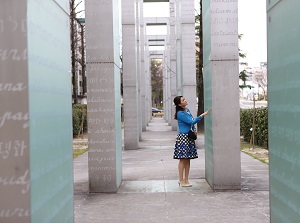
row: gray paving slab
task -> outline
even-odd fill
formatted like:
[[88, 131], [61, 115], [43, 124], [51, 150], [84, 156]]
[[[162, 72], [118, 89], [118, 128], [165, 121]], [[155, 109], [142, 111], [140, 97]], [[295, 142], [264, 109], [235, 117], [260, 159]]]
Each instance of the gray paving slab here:
[[102, 193], [92, 194], [88, 192], [88, 158], [86, 153], [74, 159], [74, 201], [75, 223], [94, 223], [98, 222], [109, 223], [148, 223], [152, 222], [199, 223], [270, 223], [269, 208], [269, 190], [268, 165], [262, 163], [243, 153], [241, 154], [242, 172], [242, 190], [234, 191], [213, 191], [205, 180], [205, 162], [204, 139], [203, 135], [199, 135], [197, 145], [199, 158], [191, 161], [190, 181], [194, 186], [187, 188], [179, 187], [177, 181], [178, 176], [177, 169], [178, 160], [172, 159], [173, 148], [177, 132], [171, 131], [171, 129], [162, 118], [153, 118], [147, 129], [142, 135], [139, 150], [127, 150], [122, 152], [123, 176], [123, 181], [117, 193]]

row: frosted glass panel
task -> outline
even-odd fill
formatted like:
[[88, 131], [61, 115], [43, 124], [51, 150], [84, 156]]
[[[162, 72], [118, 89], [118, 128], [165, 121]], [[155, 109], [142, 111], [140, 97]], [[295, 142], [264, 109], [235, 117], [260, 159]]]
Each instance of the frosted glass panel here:
[[274, 4], [279, 1], [272, 0], [267, 6], [268, 10], [268, 88], [269, 110], [269, 129], [270, 173], [270, 197], [271, 223], [288, 222], [299, 222], [300, 216], [299, 202], [300, 198], [300, 176], [299, 172], [300, 144], [300, 120], [299, 116], [300, 110], [300, 102], [299, 98], [300, 90], [300, 78], [299, 74], [300, 54], [300, 47], [299, 43], [300, 33], [298, 22], [300, 18], [299, 10], [300, 4], [299, 0], [281, 1], [277, 4]]
[[[30, 115], [30, 158], [31, 180], [31, 214], [32, 222], [73, 222], [73, 173], [72, 140], [71, 80], [70, 65], [70, 42], [69, 18], [67, 13], [52, 0], [42, 1], [28, 0], [28, 31], [29, 73], [29, 93], [30, 101], [29, 105]], [[69, 1], [59, 1], [64, 7]]]

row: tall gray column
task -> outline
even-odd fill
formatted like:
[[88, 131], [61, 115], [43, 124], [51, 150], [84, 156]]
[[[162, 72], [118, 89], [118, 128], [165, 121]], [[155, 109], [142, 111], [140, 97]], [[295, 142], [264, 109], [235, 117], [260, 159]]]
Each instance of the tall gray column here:
[[211, 108], [210, 114], [204, 118], [205, 124], [205, 167], [206, 179], [213, 189], [240, 189], [241, 185], [241, 170], [240, 147], [239, 90], [239, 80], [238, 69], [239, 65], [238, 40], [238, 1], [224, 2], [203, 1], [204, 37], [204, 82], [205, 108]]
[[123, 54], [122, 58], [123, 64], [123, 90], [124, 112], [124, 145], [125, 149], [137, 149], [139, 140], [139, 123], [138, 119], [139, 115], [138, 98], [138, 88], [137, 65], [137, 50], [136, 41], [137, 37], [136, 30], [136, 20], [135, 11], [136, 7], [135, 0], [122, 0], [122, 50]]
[[176, 27], [175, 25], [176, 35], [176, 53], [177, 51], [176, 60], [177, 60], [176, 67], [177, 72], [176, 73], [177, 85], [176, 83], [177, 89], [177, 95], [183, 95], [182, 88], [182, 45], [182, 39], [181, 34], [182, 30], [181, 23], [181, 0], [175, 0], [175, 12], [176, 14], [175, 19]]
[[73, 181], [72, 130], [72, 119], [70, 69], [70, 39], [69, 14], [69, 1], [61, 1], [57, 4], [53, 1], [26, 1], [10, 0], [0, 2], [0, 143], [0, 222], [10, 223], [73, 222]]
[[195, 45], [195, 25], [194, 4], [194, 0], [186, 0], [181, 2], [181, 34], [181, 53], [182, 81], [181, 79], [182, 85], [182, 90], [183, 96], [187, 99], [188, 103], [188, 107], [195, 117], [197, 111], [196, 106], [196, 75], [195, 70], [196, 72]]
[[141, 6], [143, 3], [143, 1], [141, 0], [136, 0], [135, 4], [136, 6], [136, 36], [137, 62], [136, 60], [137, 66], [137, 86], [138, 92], [137, 96], [138, 100], [138, 134], [139, 140], [141, 140], [142, 132], [142, 104], [141, 85], [141, 52], [140, 29], [140, 23], [141, 23], [140, 19], [142, 15], [141, 14]]
[[88, 108], [88, 128], [89, 150], [88, 154], [89, 170], [89, 186], [90, 192], [116, 192], [121, 184], [122, 176], [122, 156], [121, 113], [120, 72], [119, 29], [119, 22], [118, 18], [119, 12], [118, 0], [108, 1], [98, 1], [86, 0], [85, 15], [86, 13], [86, 36], [87, 68], [87, 74], [88, 92], [87, 96]]
[[141, 103], [141, 109], [142, 115], [141, 119], [142, 123], [142, 131], [146, 131], [146, 127], [148, 122], [147, 119], [147, 111], [148, 113], [149, 109], [147, 106], [146, 99], [146, 80], [145, 59], [145, 26], [143, 16], [143, 2], [144, 1], [140, 0], [140, 7], [139, 14], [140, 12], [139, 22], [140, 30], [139, 34], [140, 42], [140, 75], [141, 83], [140, 81], [141, 87], [140, 85]]
[[151, 111], [152, 105], [152, 96], [151, 79], [150, 64], [149, 52], [149, 48], [146, 41], [144, 46], [145, 48], [145, 54], [144, 52], [145, 58], [145, 86], [146, 108], [146, 112], [147, 124], [149, 123], [152, 117], [152, 109]]
[[300, 2], [296, 0], [288, 1], [267, 1], [268, 62], [268, 122], [270, 170], [270, 219], [272, 223], [291, 222], [299, 222], [300, 216], [299, 202], [300, 198], [300, 176], [299, 172], [300, 160], [300, 120], [299, 116], [300, 108], [300, 102], [299, 98], [300, 86], [299, 66], [300, 60], [300, 47], [299, 43], [300, 33], [298, 22], [300, 18], [299, 12]]
[[172, 107], [171, 100], [171, 81], [170, 83], [171, 77], [170, 62], [171, 62], [170, 58], [171, 48], [170, 43], [170, 39], [169, 24], [168, 27], [168, 33], [166, 37], [165, 51], [165, 55], [163, 63], [164, 63], [166, 68], [165, 67], [166, 76], [164, 77], [166, 81], [166, 88], [165, 95], [166, 97], [165, 102], [164, 113], [165, 119], [170, 126], [171, 124], [171, 105]]
[[[169, 112], [170, 114], [168, 102], [169, 100], [169, 73], [168, 69], [169, 63], [169, 46], [166, 42], [165, 44], [165, 48], [164, 55], [162, 62], [163, 66], [163, 99], [164, 117], [168, 124], [169, 122]], [[167, 43], [168, 34], [166, 37], [166, 41]]]
[[171, 0], [169, 1], [170, 7], [170, 36], [169, 34], [170, 42], [170, 89], [171, 99], [170, 103], [171, 111], [170, 123], [171, 121], [172, 130], [175, 131], [177, 130], [177, 121], [174, 119], [175, 109], [173, 102], [174, 97], [177, 96], [177, 70], [176, 65], [177, 61], [176, 59], [177, 55], [176, 46], [176, 2], [175, 0]]

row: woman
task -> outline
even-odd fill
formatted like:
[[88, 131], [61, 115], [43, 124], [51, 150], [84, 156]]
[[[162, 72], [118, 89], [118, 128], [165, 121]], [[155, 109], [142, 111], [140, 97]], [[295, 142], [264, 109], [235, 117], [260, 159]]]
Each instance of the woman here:
[[189, 130], [193, 131], [197, 134], [194, 124], [198, 123], [203, 117], [209, 113], [209, 110], [203, 113], [199, 116], [194, 119], [188, 108], [185, 106], [189, 105], [183, 96], [176, 96], [173, 101], [176, 107], [176, 110], [174, 118], [178, 121], [178, 134], [175, 145], [174, 154], [173, 159], [179, 159], [178, 169], [179, 173], [179, 180], [178, 182], [179, 186], [188, 187], [193, 186], [189, 182], [190, 159], [198, 158], [197, 151], [195, 147], [195, 141], [188, 138], [188, 134]]

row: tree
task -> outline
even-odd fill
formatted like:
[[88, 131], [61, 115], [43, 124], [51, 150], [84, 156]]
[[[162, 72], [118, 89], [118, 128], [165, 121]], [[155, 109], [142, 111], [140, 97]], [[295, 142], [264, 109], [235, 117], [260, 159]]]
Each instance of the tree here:
[[162, 107], [161, 102], [163, 99], [163, 84], [162, 65], [162, 61], [157, 59], [152, 59], [151, 62], [151, 76], [152, 94], [152, 105], [158, 107]]
[[[80, 43], [78, 49], [80, 53], [81, 54], [77, 57], [76, 58], [76, 62], [77, 62], [81, 65], [82, 69], [82, 76], [83, 84], [82, 82], [83, 88], [83, 94], [87, 93], [87, 89], [86, 72], [85, 53], [85, 40], [84, 42], [85, 27], [84, 23], [80, 19], [76, 19], [77, 22], [80, 27], [80, 29], [78, 33], [80, 37], [79, 39]], [[78, 40], [78, 39], [79, 38], [75, 39]]]
[[[203, 71], [203, 29], [202, 12], [203, 14], [202, 7], [202, 0], [200, 0], [200, 9], [199, 14], [197, 14], [195, 18], [196, 26], [196, 34], [199, 39], [199, 42], [196, 41], [196, 88], [198, 100], [198, 108], [197, 115], [199, 115], [204, 112], [204, 92]], [[198, 131], [203, 132], [204, 130], [204, 122], [199, 122], [198, 121], [197, 126]]]
[[258, 87], [260, 87], [263, 91], [264, 100], [268, 99], [267, 98], [267, 69], [265, 68], [263, 68], [255, 72], [255, 76], [254, 77], [255, 81], [258, 85]]
[[[239, 76], [239, 80], [240, 78], [243, 82], [243, 84], [238, 86], [241, 88], [243, 94], [243, 89], [246, 88], [250, 88], [251, 90], [252, 86], [250, 85], [246, 85], [247, 78], [248, 78], [247, 72], [244, 68], [244, 70], [240, 71]], [[246, 54], [241, 51], [239, 47], [239, 58], [246, 58]], [[240, 39], [241, 41], [243, 34], [239, 34], [238, 37], [239, 41]]]
[[[79, 41], [84, 41], [83, 37], [84, 33], [84, 27], [80, 28], [80, 32], [78, 29], [78, 26], [83, 26], [76, 17], [76, 15], [83, 11], [76, 11], [77, 7], [83, 2], [81, 0], [79, 3], [75, 3], [75, 0], [70, 0], [70, 31], [71, 53], [71, 70], [72, 78], [73, 92], [74, 104], [78, 104], [78, 76], [76, 70], [76, 63], [77, 61], [81, 65], [84, 70], [82, 71], [85, 71], [84, 50], [84, 42], [78, 45]], [[82, 72], [83, 78], [84, 81], [85, 79], [85, 72]], [[83, 49], [78, 49], [78, 46], [82, 46]], [[86, 81], [82, 84], [86, 85]], [[82, 34], [81, 35], [78, 33], [82, 32]], [[81, 57], [80, 58], [80, 53], [82, 53]], [[85, 90], [87, 89], [84, 86]]]

